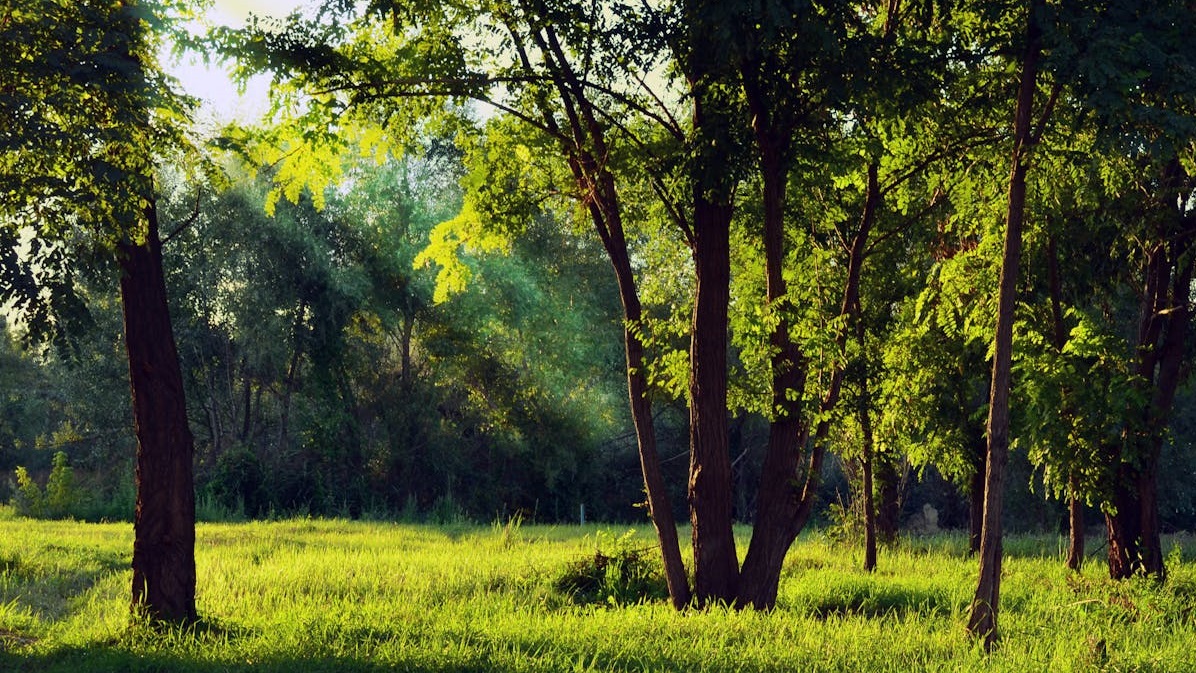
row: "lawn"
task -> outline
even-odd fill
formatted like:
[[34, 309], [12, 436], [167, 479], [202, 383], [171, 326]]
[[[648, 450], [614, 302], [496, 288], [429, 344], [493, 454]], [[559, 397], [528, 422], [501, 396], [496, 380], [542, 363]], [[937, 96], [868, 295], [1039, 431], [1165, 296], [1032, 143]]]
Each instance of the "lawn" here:
[[199, 525], [197, 532], [200, 625], [161, 632], [131, 621], [128, 608], [132, 525], [18, 520], [0, 515], [0, 670], [5, 671], [553, 671], [1048, 671], [1087, 670], [1196, 671], [1196, 538], [1170, 539], [1169, 581], [1161, 587], [1146, 581], [1112, 583], [1104, 578], [1098, 550], [1081, 576], [1068, 573], [1061, 560], [1062, 540], [1052, 537], [1009, 538], [1003, 585], [1002, 644], [987, 656], [965, 635], [963, 626], [977, 571], [961, 536], [919, 537], [882, 551], [878, 571], [870, 576], [860, 571], [861, 549], [832, 544], [815, 534], [801, 538], [788, 558], [777, 610], [766, 614], [717, 609], [676, 613], [663, 603], [579, 605], [556, 587], [559, 576], [596, 550], [650, 548], [649, 525], [621, 541], [626, 526], [432, 526], [334, 520], [303, 520]]

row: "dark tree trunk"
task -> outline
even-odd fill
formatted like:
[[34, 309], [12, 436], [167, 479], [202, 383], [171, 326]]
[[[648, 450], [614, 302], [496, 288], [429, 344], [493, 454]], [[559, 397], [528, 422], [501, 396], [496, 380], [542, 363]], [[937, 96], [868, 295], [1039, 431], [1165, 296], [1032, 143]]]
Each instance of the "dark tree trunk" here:
[[900, 476], [892, 461], [890, 454], [883, 452], [873, 456], [874, 468], [874, 478], [877, 484], [877, 491], [880, 498], [880, 503], [877, 514], [877, 534], [880, 541], [887, 544], [895, 542], [897, 538], [900, 513]]
[[188, 423], [181, 372], [169, 316], [155, 204], [147, 207], [148, 230], [144, 244], [122, 243], [119, 248], [121, 275], [120, 283], [136, 437], [138, 441], [136, 475], [137, 499], [134, 524], [132, 603], [134, 611], [143, 611], [153, 619], [175, 622], [190, 622], [196, 620], [195, 515], [193, 476], [193, 441]]
[[774, 604], [784, 558], [796, 534], [790, 534], [800, 499], [797, 480], [806, 425], [801, 412], [800, 397], [805, 385], [806, 366], [799, 350], [790, 338], [786, 309], [778, 303], [788, 293], [783, 274], [784, 246], [784, 212], [786, 173], [779, 139], [774, 139], [766, 127], [767, 115], [762, 109], [755, 110], [757, 142], [761, 153], [761, 169], [764, 185], [764, 217], [763, 236], [766, 272], [766, 296], [770, 309], [778, 312], [775, 326], [770, 336], [772, 381], [771, 385], [772, 409], [775, 416], [770, 422], [769, 435], [757, 498], [757, 510], [752, 538], [742, 571], [738, 603], [766, 610]]
[[1109, 542], [1109, 571], [1112, 578], [1124, 578], [1136, 573], [1164, 577], [1165, 569], [1161, 548], [1157, 494], [1157, 473], [1166, 431], [1181, 378], [1190, 322], [1190, 301], [1193, 267], [1191, 222], [1180, 213], [1176, 213], [1174, 204], [1186, 176], [1178, 161], [1172, 161], [1164, 171], [1157, 206], [1162, 212], [1145, 268], [1145, 282], [1137, 343], [1138, 359], [1137, 373], [1150, 398], [1142, 414], [1141, 429], [1129, 428], [1123, 433], [1122, 444], [1116, 456], [1119, 466], [1114, 485], [1113, 504], [1117, 514], [1105, 516]]
[[970, 479], [968, 498], [969, 498], [969, 554], [979, 554], [981, 538], [985, 497], [986, 469], [986, 455], [987, 447], [982, 437], [982, 448]]
[[987, 426], [988, 447], [978, 583], [968, 623], [968, 632], [984, 639], [985, 648], [990, 650], [995, 646], [998, 634], [999, 597], [1002, 560], [1002, 517], [1004, 474], [1009, 444], [1009, 398], [1011, 383], [1012, 333], [1017, 295], [1017, 282], [1026, 199], [1026, 176], [1030, 152], [1035, 140], [1030, 129], [1041, 44], [1041, 33], [1037, 22], [1044, 0], [1029, 0], [1027, 10], [1027, 41], [1022, 62], [1014, 125], [1014, 144], [1008, 201], [1008, 207], [999, 290], [996, 332], [994, 341], [993, 376]]
[[1139, 548], [1141, 517], [1137, 495], [1134, 489], [1134, 481], [1128, 465], [1123, 464], [1118, 471], [1111, 500], [1115, 509], [1113, 513], [1106, 512], [1105, 518], [1108, 541], [1107, 549], [1109, 572], [1111, 579], [1125, 579], [1131, 577], [1140, 566], [1140, 552]]
[[[861, 383], [860, 397], [859, 420], [863, 437], [862, 458], [865, 538], [864, 571], [871, 572], [875, 570], [877, 562], [877, 547], [876, 512], [873, 489], [873, 436], [868, 389], [867, 374], [865, 369]], [[860, 328], [861, 337], [863, 332]]]
[[1068, 553], [1066, 563], [1068, 568], [1075, 571], [1079, 571], [1083, 563], [1085, 548], [1085, 541], [1083, 507], [1083, 501], [1072, 494], [1069, 498], [1069, 536]]
[[710, 202], [701, 185], [694, 189], [694, 257], [696, 277], [695, 304], [691, 327], [690, 366], [690, 457], [689, 502], [693, 532], [694, 570], [694, 593], [699, 605], [734, 601], [738, 582], [739, 570], [732, 524], [732, 473], [729, 454], [726, 404], [729, 284], [730, 279], [729, 230], [732, 206]]

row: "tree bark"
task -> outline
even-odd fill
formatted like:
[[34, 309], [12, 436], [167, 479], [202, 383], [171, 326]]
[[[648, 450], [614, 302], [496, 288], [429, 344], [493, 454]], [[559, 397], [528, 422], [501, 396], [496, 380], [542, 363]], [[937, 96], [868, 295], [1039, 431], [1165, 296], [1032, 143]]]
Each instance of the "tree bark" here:
[[[861, 380], [859, 411], [859, 420], [863, 437], [862, 456], [865, 546], [864, 571], [871, 572], [875, 570], [877, 563], [877, 546], [876, 513], [873, 489], [873, 431], [871, 422], [870, 403], [866, 367]], [[863, 331], [861, 326], [858, 333], [862, 343]]]
[[730, 280], [729, 231], [732, 206], [712, 202], [699, 183], [694, 190], [694, 258], [696, 277], [695, 303], [691, 327], [690, 364], [690, 456], [689, 499], [694, 557], [694, 596], [701, 607], [716, 602], [731, 602], [735, 598], [739, 575], [739, 568], [732, 525], [732, 473], [729, 454], [726, 404], [729, 284]]
[[897, 539], [898, 527], [900, 512], [900, 477], [892, 462], [890, 455], [883, 452], [874, 456], [874, 478], [877, 483], [877, 490], [880, 497], [880, 504], [877, 514], [877, 533], [879, 540], [887, 544], [892, 543]]
[[146, 209], [147, 231], [145, 243], [126, 242], [119, 245], [120, 284], [137, 446], [136, 486], [137, 496], [134, 525], [132, 605], [135, 612], [145, 611], [152, 619], [175, 622], [196, 621], [195, 518], [193, 475], [193, 440], [187, 417], [182, 377], [168, 309], [155, 203], [151, 203]]
[[1031, 132], [1031, 121], [1041, 47], [1041, 32], [1038, 25], [1039, 14], [1043, 7], [1043, 0], [1028, 0], [1026, 44], [1022, 61], [1014, 124], [1014, 141], [1003, 254], [1000, 278], [991, 393], [987, 426], [988, 448], [985, 481], [985, 496], [979, 567], [979, 579], [968, 623], [968, 632], [983, 639], [986, 650], [991, 650], [997, 642], [1002, 553], [1002, 532], [1001, 521], [1003, 502], [1004, 470], [1007, 460], [1009, 440], [1009, 398], [1011, 382], [1012, 335], [1017, 293], [1017, 277], [1020, 258], [1026, 196], [1026, 179], [1030, 152], [1035, 140]]
[[1084, 557], [1085, 543], [1083, 508], [1083, 501], [1074, 494], [1078, 489], [1074, 474], [1069, 480], [1069, 536], [1068, 553], [1066, 563], [1068, 568], [1078, 572], [1082, 566]]
[[969, 503], [969, 554], [979, 554], [981, 544], [985, 496], [987, 444], [982, 436], [980, 450], [970, 480], [968, 497]]

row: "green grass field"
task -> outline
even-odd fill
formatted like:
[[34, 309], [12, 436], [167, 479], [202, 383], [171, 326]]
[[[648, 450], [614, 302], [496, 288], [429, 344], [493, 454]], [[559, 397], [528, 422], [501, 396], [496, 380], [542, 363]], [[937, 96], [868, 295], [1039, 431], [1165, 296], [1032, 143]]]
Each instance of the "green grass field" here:
[[[967, 557], [963, 538], [946, 536], [912, 540], [882, 553], [878, 572], [870, 576], [859, 570], [861, 550], [803, 536], [789, 556], [778, 608], [769, 614], [715, 610], [676, 613], [663, 603], [579, 606], [554, 586], [567, 567], [623, 534], [623, 527], [442, 527], [318, 520], [199, 525], [197, 549], [200, 625], [162, 632], [131, 623], [128, 608], [132, 525], [15, 520], [0, 514], [0, 671], [562, 671], [1069, 671], [1196, 671], [1196, 539], [1170, 540], [1169, 583], [1109, 583], [1097, 557], [1080, 577], [1065, 572], [1057, 538], [1012, 538], [1006, 544], [1001, 647], [988, 657], [963, 632], [967, 605], [974, 587], [975, 562]], [[651, 546], [649, 525], [623, 544]]]

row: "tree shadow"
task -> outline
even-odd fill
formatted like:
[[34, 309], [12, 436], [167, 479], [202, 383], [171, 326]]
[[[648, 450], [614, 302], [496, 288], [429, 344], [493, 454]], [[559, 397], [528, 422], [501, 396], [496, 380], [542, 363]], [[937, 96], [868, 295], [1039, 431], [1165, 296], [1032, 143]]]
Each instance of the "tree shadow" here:
[[852, 586], [841, 587], [833, 595], [821, 596], [792, 609], [799, 611], [806, 611], [823, 620], [835, 617], [859, 617], [875, 619], [901, 618], [910, 614], [926, 617], [952, 614], [961, 607], [946, 591], [898, 586], [881, 583], [869, 583]]

